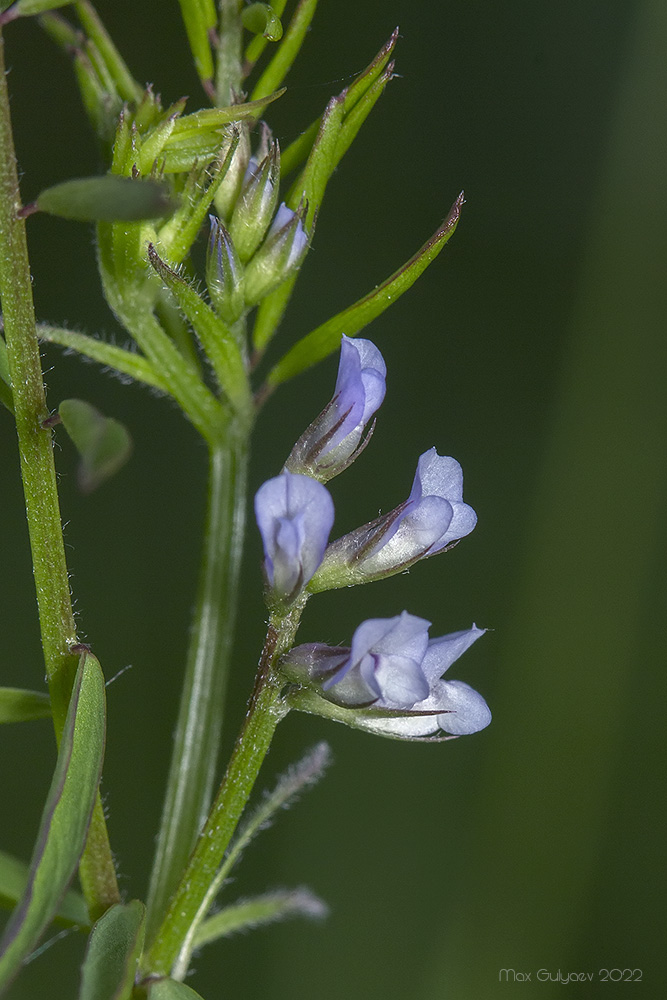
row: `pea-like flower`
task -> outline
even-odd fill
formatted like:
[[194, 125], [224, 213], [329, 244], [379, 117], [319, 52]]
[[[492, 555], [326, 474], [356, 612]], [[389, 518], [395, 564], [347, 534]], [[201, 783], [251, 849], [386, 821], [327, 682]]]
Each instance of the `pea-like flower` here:
[[325, 482], [342, 472], [356, 459], [368, 442], [370, 434], [362, 440], [366, 426], [383, 401], [385, 393], [386, 366], [380, 351], [371, 341], [360, 338], [349, 338], [343, 334], [337, 379], [333, 398], [324, 410], [310, 425], [296, 443], [285, 465], [289, 471], [302, 473]]
[[267, 581], [275, 599], [283, 601], [293, 600], [315, 572], [321, 561], [334, 520], [334, 508], [332, 499], [326, 487], [309, 477], [286, 472], [264, 483], [255, 495], [255, 513], [263, 543], [265, 558], [264, 565]]
[[491, 714], [483, 697], [466, 683], [457, 680], [447, 681], [442, 679], [446, 671], [486, 630], [475, 627], [428, 640], [429, 621], [404, 613], [393, 618], [367, 620], [356, 629], [350, 648], [313, 644], [296, 647], [283, 660], [283, 670], [288, 678], [303, 686], [293, 697], [294, 707], [324, 715], [353, 726], [383, 735], [407, 739], [429, 737], [441, 730], [452, 736], [466, 735], [484, 729], [491, 721]]
[[439, 456], [433, 447], [420, 457], [411, 492], [407, 500], [397, 508], [335, 541], [328, 548], [322, 564], [310, 587], [313, 592], [380, 579], [405, 570], [419, 560], [443, 551], [473, 530], [477, 520], [474, 510], [462, 500], [463, 478], [461, 466], [451, 457]]

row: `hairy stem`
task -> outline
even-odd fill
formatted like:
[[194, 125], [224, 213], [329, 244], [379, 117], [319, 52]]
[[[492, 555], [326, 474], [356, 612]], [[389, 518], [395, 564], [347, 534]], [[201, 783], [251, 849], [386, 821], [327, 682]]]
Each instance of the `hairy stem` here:
[[[42, 423], [49, 414], [46, 402], [37, 337], [24, 221], [17, 214], [21, 206], [4, 62], [4, 46], [0, 27], [0, 293], [9, 366], [12, 381], [17, 433], [42, 641], [56, 737], [60, 741], [78, 660], [77, 643], [63, 539], [50, 429], [44, 429]], [[99, 797], [81, 869], [82, 886], [93, 919], [120, 898]]]
[[269, 628], [255, 685], [244, 724], [238, 738], [224, 778], [215, 801], [153, 945], [146, 957], [144, 967], [149, 976], [169, 974], [178, 956], [189, 929], [196, 918], [234, 833], [252, 790], [278, 724], [287, 712], [279, 694], [284, 682], [274, 673], [273, 664], [285, 647], [284, 633], [272, 624]]
[[224, 709], [226, 683], [237, 607], [237, 598], [244, 530], [248, 447], [246, 435], [239, 433], [222, 446], [213, 449], [210, 458], [209, 491], [201, 575], [165, 802], [148, 900], [147, 940], [154, 933], [164, 916], [170, 897], [175, 890], [209, 809], [217, 762], [218, 747]]

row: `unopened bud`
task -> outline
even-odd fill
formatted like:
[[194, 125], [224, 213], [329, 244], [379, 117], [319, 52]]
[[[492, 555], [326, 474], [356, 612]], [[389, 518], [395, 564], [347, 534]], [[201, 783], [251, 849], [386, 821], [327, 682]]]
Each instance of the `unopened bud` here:
[[[242, 122], [238, 127], [240, 134], [238, 145], [226, 174], [215, 195], [214, 202], [218, 216], [225, 221], [229, 220], [239, 195], [250, 157], [250, 143], [247, 126]], [[221, 158], [225, 155], [234, 140], [234, 133], [226, 141], [221, 151]]]
[[242, 266], [230, 235], [225, 226], [212, 214], [209, 218], [211, 227], [207, 253], [206, 274], [207, 285], [212, 304], [221, 318], [231, 326], [240, 318], [244, 309], [244, 275]]
[[280, 155], [278, 143], [274, 142], [266, 156], [257, 164], [251, 159], [237, 200], [232, 213], [229, 229], [242, 262], [247, 262], [261, 244], [274, 213], [278, 197], [278, 188], [280, 173]]
[[301, 210], [294, 212], [283, 203], [279, 209], [265, 241], [248, 265], [246, 272], [245, 293], [245, 301], [248, 306], [255, 305], [296, 270], [302, 261], [308, 247], [308, 237], [303, 225]]

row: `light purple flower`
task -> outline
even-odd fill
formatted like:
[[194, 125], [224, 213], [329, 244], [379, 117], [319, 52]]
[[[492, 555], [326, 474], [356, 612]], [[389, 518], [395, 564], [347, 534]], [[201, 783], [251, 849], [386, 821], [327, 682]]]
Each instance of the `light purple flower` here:
[[362, 623], [354, 633], [348, 659], [323, 685], [324, 691], [336, 687], [336, 697], [347, 703], [358, 703], [358, 692], [362, 690], [362, 701], [369, 702], [384, 699], [391, 708], [406, 708], [428, 696], [429, 686], [421, 666], [428, 644], [428, 629], [432, 623], [404, 612], [399, 616], [387, 619], [371, 619]]
[[364, 448], [369, 438], [362, 442], [365, 427], [384, 399], [385, 391], [386, 365], [380, 352], [371, 341], [360, 338], [342, 336], [338, 374], [333, 399], [306, 430], [294, 447], [284, 467], [291, 471], [304, 473], [325, 482], [344, 471]]
[[477, 521], [475, 511], [462, 500], [463, 477], [461, 467], [454, 458], [439, 456], [433, 447], [420, 457], [411, 492], [407, 500], [397, 508], [335, 541], [328, 547], [322, 565], [310, 587], [313, 592], [380, 579], [405, 570], [419, 560], [444, 550], [453, 542], [471, 533]]
[[[295, 705], [378, 734], [407, 739], [428, 737], [441, 730], [453, 736], [465, 735], [485, 728], [491, 720], [491, 714], [483, 697], [463, 681], [443, 681], [444, 672], [486, 631], [476, 627], [428, 640], [429, 622], [404, 612], [395, 618], [367, 620], [356, 629], [350, 648], [313, 644], [296, 647], [282, 661], [289, 678], [312, 689], [301, 701], [295, 695]], [[313, 701], [312, 690], [318, 694]]]
[[460, 464], [454, 458], [441, 456], [432, 448], [420, 457], [410, 496], [405, 504], [387, 516], [388, 528], [377, 543], [361, 561], [363, 572], [373, 574], [391, 568], [404, 568], [406, 564], [441, 551], [449, 544], [469, 534], [477, 523], [475, 511], [462, 500], [463, 476]]
[[255, 495], [255, 512], [264, 547], [266, 578], [276, 597], [285, 600], [291, 600], [310, 579], [320, 563], [325, 549], [334, 518], [333, 502], [327, 488], [309, 477], [286, 472], [264, 483]]
[[[473, 625], [471, 629], [455, 632], [430, 640], [421, 667], [428, 683], [429, 693], [423, 700], [415, 702], [411, 707], [413, 712], [437, 712], [437, 715], [415, 715], [396, 718], [379, 718], [371, 721], [374, 732], [403, 737], [421, 737], [430, 735], [439, 729], [456, 736], [471, 734], [488, 726], [491, 720], [491, 713], [484, 698], [465, 682], [457, 680], [448, 681], [441, 679], [450, 666], [486, 631]], [[393, 707], [384, 695], [375, 703], [375, 707]]]

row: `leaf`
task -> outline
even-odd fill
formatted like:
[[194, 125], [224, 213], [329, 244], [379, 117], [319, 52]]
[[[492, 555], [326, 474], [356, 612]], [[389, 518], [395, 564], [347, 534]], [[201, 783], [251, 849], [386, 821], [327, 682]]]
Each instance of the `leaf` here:
[[210, 81], [214, 74], [214, 68], [209, 31], [215, 24], [215, 15], [211, 24], [210, 5], [204, 3], [200, 0], [179, 0], [183, 20], [196, 69], [201, 81]]
[[0, 401], [10, 412], [14, 412], [13, 394], [9, 369], [6, 344], [0, 333]]
[[46, 189], [36, 198], [35, 209], [73, 221], [135, 221], [160, 217], [168, 213], [172, 206], [166, 187], [159, 183], [149, 180], [140, 180], [109, 174], [101, 176], [73, 179]]
[[268, 385], [273, 388], [310, 367], [326, 357], [338, 348], [342, 333], [352, 337], [359, 332], [407, 291], [426, 268], [438, 255], [455, 231], [464, 199], [461, 192], [443, 224], [418, 252], [389, 278], [371, 292], [309, 333], [294, 345], [270, 372], [267, 381]]
[[149, 261], [174, 296], [197, 336], [213, 367], [220, 385], [237, 411], [247, 415], [252, 405], [249, 384], [242, 355], [233, 334], [191, 285], [161, 259], [152, 243], [148, 244]]
[[143, 945], [145, 918], [145, 905], [137, 900], [125, 904], [117, 904], [108, 909], [95, 924], [92, 930], [82, 968], [81, 985], [78, 1000], [131, 1000], [138, 962]]
[[186, 116], [180, 117], [175, 123], [173, 131], [167, 143], [167, 147], [181, 141], [186, 136], [203, 132], [210, 133], [227, 125], [251, 118], [260, 118], [268, 105], [279, 99], [285, 92], [285, 88], [280, 89], [275, 88], [273, 92], [267, 94], [259, 99], [225, 107], [204, 109]]
[[139, 353], [129, 351], [96, 338], [60, 327], [54, 327], [38, 323], [37, 332], [40, 340], [57, 344], [110, 368], [130, 378], [144, 383], [165, 393], [169, 392], [167, 385], [149, 360]]
[[[344, 113], [346, 117], [368, 90], [383, 71], [395, 47], [398, 36], [398, 28], [396, 28], [388, 40], [371, 62], [340, 95], [343, 100]], [[302, 134], [281, 152], [281, 173], [284, 177], [306, 159], [318, 132], [321, 121], [321, 117], [313, 122]]]
[[85, 32], [94, 45], [104, 63], [104, 67], [112, 81], [122, 101], [138, 102], [142, 98], [143, 89], [132, 76], [126, 64], [108, 33], [97, 12], [88, 0], [80, 0], [76, 4], [77, 15]]
[[80, 399], [67, 399], [60, 404], [59, 411], [63, 426], [75, 445], [81, 457], [78, 475], [80, 489], [85, 493], [90, 493], [119, 470], [129, 458], [132, 448], [131, 438], [124, 425], [112, 418], [106, 417], [90, 404]]
[[[3, 851], [0, 851], [0, 905], [7, 908], [13, 908], [16, 903], [22, 896], [29, 879], [30, 869], [26, 863]], [[86, 902], [81, 894], [72, 890], [68, 890], [60, 904], [54, 918], [55, 922], [83, 928], [87, 928], [90, 924]]]
[[[335, 166], [336, 151], [343, 120], [343, 98], [334, 96], [329, 103], [322, 119], [316, 139], [303, 172], [286, 199], [287, 205], [295, 211], [303, 199], [307, 203], [306, 228], [312, 227], [314, 219], [323, 198], [326, 186]], [[258, 310], [253, 331], [253, 345], [258, 352], [263, 351], [278, 326], [290, 299], [298, 272], [263, 299]]]
[[69, 4], [72, 0], [20, 0], [12, 6], [11, 2], [4, 2], [0, 4], [0, 9], [3, 13], [0, 16], [0, 23], [6, 23], [17, 18], [37, 15], [49, 10], [55, 9]]
[[148, 984], [148, 1000], [203, 1000], [200, 995], [183, 983], [172, 979], [162, 979]]
[[292, 17], [288, 28], [276, 52], [258, 81], [252, 93], [252, 100], [258, 100], [280, 87], [300, 49], [317, 6], [317, 0], [300, 0], [298, 5]]
[[0, 723], [7, 723], [28, 721], [51, 716], [51, 711], [49, 695], [45, 692], [40, 692], [7, 687], [0, 687]]
[[229, 936], [242, 930], [246, 930], [298, 916], [314, 919], [323, 919], [328, 913], [327, 907], [321, 900], [306, 888], [293, 890], [279, 890], [241, 901], [226, 907], [200, 925], [194, 939], [195, 948], [199, 948], [220, 938]]
[[[244, 60], [244, 75], [247, 76], [251, 71], [263, 52], [269, 40], [262, 35], [256, 35], [249, 43], [245, 51]], [[286, 0], [273, 0], [271, 7], [275, 16], [280, 19], [286, 5]]]
[[82, 654], [73, 687], [53, 778], [44, 809], [30, 867], [30, 874], [24, 894], [11, 916], [0, 944], [0, 989], [9, 984], [36, 945], [41, 935], [58, 911], [59, 904], [74, 873], [84, 846], [102, 769], [105, 734], [105, 692], [104, 679], [97, 659], [87, 651]]
[[269, 41], [276, 42], [282, 38], [283, 32], [282, 23], [271, 6], [265, 3], [252, 3], [242, 9], [241, 16], [244, 27], [253, 34], [261, 35]]

